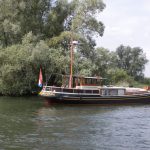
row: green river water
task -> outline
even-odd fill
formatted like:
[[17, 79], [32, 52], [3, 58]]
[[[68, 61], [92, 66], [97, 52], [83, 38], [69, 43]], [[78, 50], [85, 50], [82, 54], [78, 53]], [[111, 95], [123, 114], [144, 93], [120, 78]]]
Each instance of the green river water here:
[[116, 106], [111, 105], [107, 106], [85, 105], [59, 105], [47, 106], [43, 100], [37, 97], [24, 97], [16, 98], [4, 97], [0, 97], [0, 150], [150, 150], [150, 105], [120, 105]]

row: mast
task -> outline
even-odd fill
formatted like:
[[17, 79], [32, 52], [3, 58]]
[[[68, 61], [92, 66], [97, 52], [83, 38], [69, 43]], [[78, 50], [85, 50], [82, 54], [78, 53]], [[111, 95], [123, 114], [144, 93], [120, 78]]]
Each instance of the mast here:
[[70, 73], [69, 84], [69, 88], [72, 88], [72, 84], [73, 70], [73, 37], [71, 36], [70, 50]]

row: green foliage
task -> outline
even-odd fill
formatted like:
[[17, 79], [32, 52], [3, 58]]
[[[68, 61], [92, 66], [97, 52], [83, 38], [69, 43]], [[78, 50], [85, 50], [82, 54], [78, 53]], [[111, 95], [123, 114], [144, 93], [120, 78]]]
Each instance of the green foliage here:
[[52, 38], [49, 40], [47, 40], [47, 42], [50, 48], [51, 47], [57, 48], [61, 47], [65, 49], [66, 50], [69, 48], [71, 36], [74, 40], [81, 40], [82, 39], [79, 34], [73, 33], [69, 31], [65, 31], [63, 32], [58, 36], [56, 36]]
[[43, 69], [44, 76], [48, 76], [50, 74], [54, 72], [61, 73], [64, 69], [66, 64], [62, 63], [67, 61], [65, 58], [62, 54], [62, 49], [56, 49], [52, 48], [50, 49], [44, 41], [39, 41], [33, 40], [37, 38], [30, 33], [24, 37], [22, 44], [14, 45], [0, 50], [0, 65], [0, 71], [1, 69], [0, 76], [0, 93], [4, 94], [5, 95], [20, 95], [29, 94], [34, 90], [37, 88], [38, 77], [39, 71], [40, 66], [42, 66], [42, 71]]
[[18, 15], [19, 11], [18, 10], [19, 6], [17, 2], [14, 1], [16, 0], [1, 0], [0, 3], [0, 45], [5, 46], [3, 47], [7, 47], [7, 46], [17, 42], [19, 37], [18, 38], [21, 29], [20, 26], [20, 22], [16, 19]]
[[44, 33], [48, 39], [50, 36], [50, 38], [55, 36], [59, 36], [60, 33], [66, 30], [67, 26], [66, 21], [71, 12], [71, 4], [66, 0], [57, 0], [54, 5], [49, 12], [49, 13], [46, 19], [44, 20], [46, 21], [45, 26]]
[[112, 83], [110, 84], [125, 86], [130, 86], [134, 80], [133, 79], [133, 78], [129, 76], [125, 70], [117, 68], [113, 68], [113, 69], [108, 70], [107, 75], [108, 80]]
[[110, 83], [117, 84], [137, 85], [133, 78], [144, 83], [150, 83], [148, 79], [143, 80], [143, 72], [147, 59], [142, 49], [137, 47], [135, 48], [121, 46], [114, 52], [104, 48], [95, 48], [96, 44], [93, 39], [93, 35], [103, 36], [104, 30], [104, 24], [96, 19], [96, 14], [102, 12], [105, 7], [105, 5], [102, 0], [27, 0], [0, 0], [0, 94], [7, 95], [23, 95], [30, 94], [34, 91], [38, 91], [37, 85], [40, 66], [42, 69], [44, 82], [48, 82], [49, 78], [52, 84], [60, 84], [59, 79], [55, 81], [55, 76], [51, 76], [52, 73], [63, 74], [70, 74], [70, 65], [69, 67], [70, 59], [70, 39], [79, 41], [80, 44], [73, 48], [77, 50], [74, 54], [74, 58], [73, 73], [77, 75], [94, 76], [102, 76], [107, 77]]
[[72, 27], [71, 25], [72, 31], [74, 31], [79, 32], [85, 35], [92, 35], [94, 33], [98, 33], [101, 37], [103, 34], [104, 30], [104, 26], [102, 22], [98, 22], [95, 18], [94, 16], [96, 13], [100, 13], [105, 7], [105, 5], [102, 0], [75, 0], [73, 1], [75, 4], [75, 10], [73, 14], [72, 13], [73, 17], [72, 22]]
[[146, 86], [150, 86], [150, 78], [146, 77], [144, 79], [140, 81], [140, 82]]
[[93, 62], [95, 65], [95, 67], [93, 71], [93, 75], [97, 75], [102, 76], [106, 75], [107, 70], [110, 68], [111, 62], [111, 52], [108, 50], [104, 48], [97, 48], [96, 50], [95, 48], [95, 53], [94, 55]]
[[37, 36], [41, 39], [51, 38], [55, 36], [58, 36], [61, 32], [65, 30], [65, 22], [68, 16], [71, 12], [71, 4], [66, 0], [56, 0], [58, 1], [52, 0], [32, 0], [28, 1], [24, 0], [1, 0], [0, 3], [0, 44], [4, 47], [10, 46], [10, 45], [18, 43], [21, 43], [21, 39], [22, 39], [24, 35], [30, 32]]
[[122, 45], [118, 47], [116, 51], [117, 58], [116, 62], [117, 60], [118, 67], [125, 70], [128, 74], [129, 75], [133, 77], [137, 80], [141, 79], [144, 76], [143, 71], [145, 68], [145, 64], [149, 61], [146, 59], [146, 55], [144, 54], [142, 49], [138, 47], [132, 48], [129, 46], [124, 46]]

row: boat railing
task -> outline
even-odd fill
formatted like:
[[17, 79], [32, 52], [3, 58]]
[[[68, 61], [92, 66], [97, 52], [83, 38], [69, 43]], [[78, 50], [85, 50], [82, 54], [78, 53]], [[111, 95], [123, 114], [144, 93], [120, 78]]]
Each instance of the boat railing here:
[[57, 92], [72, 93], [78, 93], [82, 94], [80, 93], [93, 94], [99, 94], [99, 90], [85, 89], [86, 90], [81, 89], [69, 88], [60, 87], [50, 86], [44, 86], [43, 89], [43, 91], [53, 91]]

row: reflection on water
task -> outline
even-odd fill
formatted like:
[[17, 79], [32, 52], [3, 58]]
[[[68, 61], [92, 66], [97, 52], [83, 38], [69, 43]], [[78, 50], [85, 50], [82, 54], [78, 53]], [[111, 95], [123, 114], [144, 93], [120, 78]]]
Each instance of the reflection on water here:
[[47, 107], [44, 104], [44, 102], [36, 97], [28, 98], [7, 98], [1, 97], [0, 100], [0, 150], [6, 149], [23, 150], [31, 149], [36, 150], [80, 150], [95, 150], [104, 149], [108, 150], [129, 149], [135, 149], [144, 150], [150, 149], [150, 132], [149, 128], [150, 122], [150, 105], [144, 105], [108, 106], [94, 106], [84, 105], [80, 106], [74, 105], [58, 105]]

